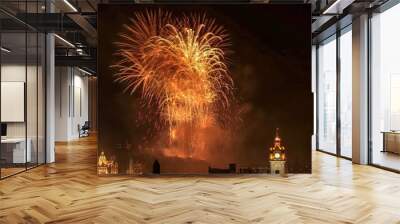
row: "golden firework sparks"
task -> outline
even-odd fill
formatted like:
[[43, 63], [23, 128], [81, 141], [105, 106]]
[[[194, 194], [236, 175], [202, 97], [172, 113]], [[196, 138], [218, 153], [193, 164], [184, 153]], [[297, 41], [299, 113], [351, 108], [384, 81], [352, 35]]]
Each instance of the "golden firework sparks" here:
[[125, 29], [124, 33], [120, 34], [120, 39], [116, 44], [118, 49], [117, 55], [121, 59], [112, 67], [117, 68], [116, 81], [123, 83], [126, 91], [132, 94], [137, 91], [141, 91], [141, 98], [147, 104], [156, 105], [159, 111], [160, 120], [169, 124], [171, 130], [176, 130], [171, 128], [182, 123], [203, 124], [213, 116], [217, 116], [217, 109], [228, 107], [232, 94], [233, 82], [228, 72], [226, 54], [229, 46], [228, 35], [224, 28], [216, 24], [215, 20], [207, 18], [206, 14], [183, 15], [175, 19], [170, 12], [159, 10], [148, 11], [135, 13], [129, 25], [124, 25]]

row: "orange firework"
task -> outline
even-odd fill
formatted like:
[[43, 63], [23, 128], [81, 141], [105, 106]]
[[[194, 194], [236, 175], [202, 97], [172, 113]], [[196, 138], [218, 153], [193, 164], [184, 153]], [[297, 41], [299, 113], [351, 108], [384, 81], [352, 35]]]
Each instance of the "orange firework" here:
[[142, 99], [147, 104], [156, 105], [159, 111], [160, 119], [172, 127], [184, 123], [188, 123], [201, 125], [212, 117], [219, 115], [215, 112], [221, 108], [227, 108], [232, 97], [233, 82], [228, 72], [226, 61], [226, 53], [229, 46], [228, 36], [224, 28], [216, 24], [214, 19], [207, 18], [205, 14], [183, 15], [175, 19], [170, 12], [159, 10], [155, 11], [136, 12], [129, 25], [125, 25], [125, 31], [120, 36], [120, 41], [116, 43], [118, 49], [117, 54], [120, 59], [113, 67], [117, 69], [116, 80], [126, 86], [125, 90], [131, 94], [140, 90]]

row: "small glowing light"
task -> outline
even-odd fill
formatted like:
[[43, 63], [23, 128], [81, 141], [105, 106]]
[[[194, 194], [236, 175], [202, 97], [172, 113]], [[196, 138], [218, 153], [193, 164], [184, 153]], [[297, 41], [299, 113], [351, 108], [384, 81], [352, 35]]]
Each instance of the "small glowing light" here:
[[176, 138], [176, 129], [172, 129], [170, 133], [170, 136], [172, 140], [175, 140]]

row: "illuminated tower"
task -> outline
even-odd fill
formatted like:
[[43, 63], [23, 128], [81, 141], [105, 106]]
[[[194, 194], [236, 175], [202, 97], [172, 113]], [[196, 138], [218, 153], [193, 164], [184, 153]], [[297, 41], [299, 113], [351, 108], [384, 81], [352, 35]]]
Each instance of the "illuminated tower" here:
[[108, 174], [108, 170], [107, 168], [108, 162], [106, 157], [103, 151], [102, 151], [98, 159], [98, 163], [97, 166], [98, 164], [97, 170], [98, 168], [98, 173], [99, 175], [103, 175]]
[[285, 147], [281, 145], [281, 139], [279, 135], [279, 128], [276, 128], [276, 132], [275, 136], [274, 143], [273, 147], [270, 148], [270, 160], [273, 161], [285, 161], [286, 159]]
[[279, 128], [277, 128], [276, 131], [273, 147], [270, 147], [269, 156], [270, 164], [270, 168], [271, 174], [281, 174], [281, 175], [285, 174], [286, 168], [285, 170], [286, 158], [286, 150], [284, 146], [282, 146], [282, 142], [280, 137], [279, 134]]

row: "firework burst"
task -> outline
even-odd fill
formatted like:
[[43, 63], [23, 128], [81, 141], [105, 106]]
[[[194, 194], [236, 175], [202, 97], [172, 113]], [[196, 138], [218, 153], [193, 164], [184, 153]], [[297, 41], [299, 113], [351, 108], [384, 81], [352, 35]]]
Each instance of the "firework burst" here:
[[196, 125], [203, 125], [211, 120], [216, 116], [222, 116], [220, 108], [228, 108], [232, 95], [233, 82], [228, 72], [226, 54], [229, 47], [228, 35], [224, 28], [216, 24], [214, 19], [210, 19], [204, 14], [181, 15], [178, 19], [169, 12], [158, 10], [148, 11], [135, 13], [129, 24], [123, 26], [125, 30], [120, 36], [120, 40], [115, 43], [118, 50], [116, 54], [121, 59], [111, 67], [117, 68], [116, 81], [125, 85], [125, 91], [131, 94], [140, 90], [142, 101], [147, 105], [155, 105], [158, 110], [159, 117], [161, 121], [169, 124], [170, 128], [178, 126], [183, 123], [190, 123]]

